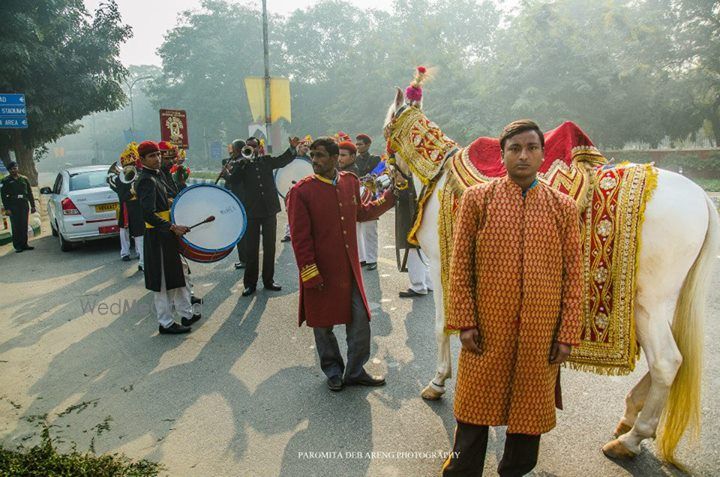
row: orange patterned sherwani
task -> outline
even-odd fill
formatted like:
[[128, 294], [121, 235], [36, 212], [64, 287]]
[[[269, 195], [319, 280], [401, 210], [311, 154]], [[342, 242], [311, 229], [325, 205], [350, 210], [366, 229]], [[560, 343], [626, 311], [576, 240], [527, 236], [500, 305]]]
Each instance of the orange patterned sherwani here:
[[577, 207], [569, 197], [550, 188], [541, 182], [529, 189], [523, 199], [521, 187], [506, 177], [486, 184], [471, 187], [464, 192], [455, 227], [450, 279], [451, 312], [446, 324], [448, 330], [462, 330], [478, 327], [481, 354], [461, 350], [454, 408], [457, 421], [477, 425], [508, 425], [507, 433], [542, 434], [555, 427], [555, 386], [560, 366], [548, 363], [553, 340], [578, 346], [581, 329], [582, 293], [580, 222]]

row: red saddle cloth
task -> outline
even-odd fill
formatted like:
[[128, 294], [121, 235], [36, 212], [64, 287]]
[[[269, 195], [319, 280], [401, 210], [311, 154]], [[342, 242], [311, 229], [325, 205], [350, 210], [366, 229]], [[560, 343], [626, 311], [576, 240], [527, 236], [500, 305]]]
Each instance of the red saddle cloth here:
[[[578, 146], [594, 146], [587, 134], [574, 123], [570, 121], [566, 121], [558, 127], [545, 133], [545, 159], [539, 170], [541, 174], [546, 173], [556, 161], [560, 160], [569, 166], [572, 161], [572, 149]], [[506, 171], [501, 159], [501, 150], [498, 138], [479, 137], [468, 148], [468, 154], [470, 161], [477, 170], [485, 176], [492, 178], [504, 176]]]

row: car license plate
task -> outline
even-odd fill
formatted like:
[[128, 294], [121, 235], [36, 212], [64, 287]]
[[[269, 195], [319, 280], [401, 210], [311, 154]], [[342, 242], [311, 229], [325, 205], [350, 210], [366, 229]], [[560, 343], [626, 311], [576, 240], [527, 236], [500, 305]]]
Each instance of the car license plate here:
[[103, 204], [95, 205], [95, 211], [98, 212], [107, 212], [114, 211], [118, 210], [118, 203], [110, 203], [108, 204]]

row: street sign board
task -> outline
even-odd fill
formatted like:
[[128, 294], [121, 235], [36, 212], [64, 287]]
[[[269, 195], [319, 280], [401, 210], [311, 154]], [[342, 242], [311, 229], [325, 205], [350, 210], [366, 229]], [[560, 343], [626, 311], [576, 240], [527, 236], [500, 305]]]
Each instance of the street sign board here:
[[216, 160], [218, 160], [222, 158], [222, 143], [219, 141], [213, 141], [210, 145], [210, 151], [211, 159]]
[[25, 95], [14, 93], [10, 94], [0, 93], [0, 129], [23, 129], [28, 127], [27, 116], [27, 112], [25, 100]]
[[26, 116], [27, 112], [26, 107], [22, 106], [4, 106], [0, 103], [0, 116]]
[[26, 117], [22, 116], [23, 117], [12, 117], [12, 118], [0, 116], [0, 129], [9, 129], [28, 128], [28, 123]]
[[14, 94], [0, 93], [0, 105], [5, 106], [25, 106], [25, 94]]
[[160, 118], [161, 140], [168, 141], [176, 145], [180, 148], [189, 149], [189, 138], [187, 122], [187, 115], [185, 110], [174, 110], [160, 109]]

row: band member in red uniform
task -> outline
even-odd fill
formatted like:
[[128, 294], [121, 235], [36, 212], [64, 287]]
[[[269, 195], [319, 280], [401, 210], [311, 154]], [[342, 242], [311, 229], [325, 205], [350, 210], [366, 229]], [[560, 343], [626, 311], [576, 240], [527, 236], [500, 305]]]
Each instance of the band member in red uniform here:
[[[292, 235], [292, 243], [300, 275], [299, 326], [304, 322], [313, 329], [321, 367], [327, 378], [328, 387], [333, 391], [341, 391], [344, 385], [379, 386], [385, 384], [385, 378], [370, 376], [363, 367], [370, 357], [370, 313], [364, 290], [357, 249], [356, 222], [376, 219], [394, 205], [395, 197], [392, 190], [388, 190], [375, 202], [361, 203], [358, 177], [351, 173], [337, 171], [339, 151], [338, 145], [332, 138], [319, 138], [312, 143], [310, 155], [315, 174], [299, 181], [290, 191], [288, 201], [288, 213]], [[343, 361], [333, 329], [334, 325], [345, 325], [348, 345], [347, 367]]]

